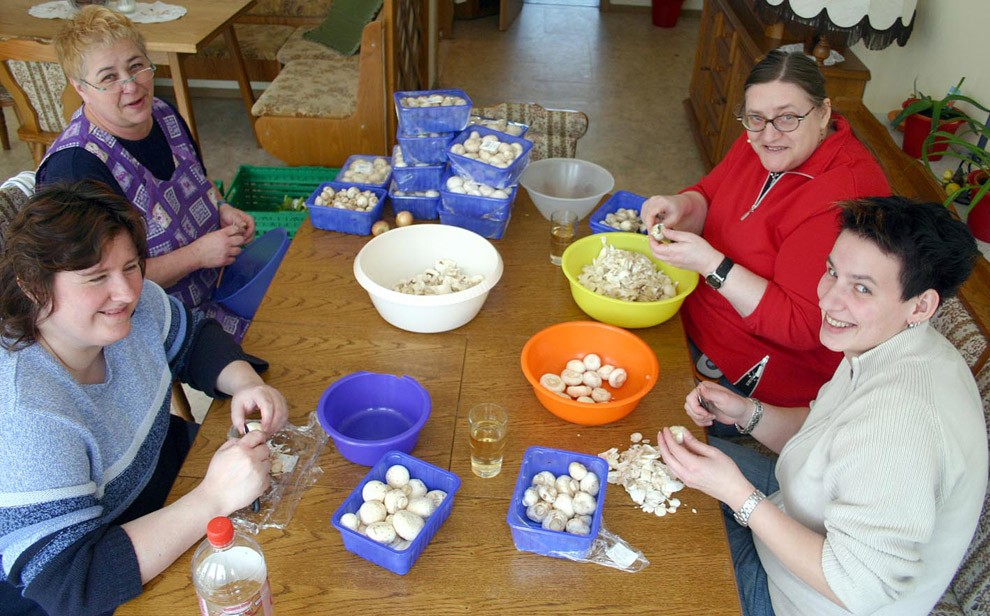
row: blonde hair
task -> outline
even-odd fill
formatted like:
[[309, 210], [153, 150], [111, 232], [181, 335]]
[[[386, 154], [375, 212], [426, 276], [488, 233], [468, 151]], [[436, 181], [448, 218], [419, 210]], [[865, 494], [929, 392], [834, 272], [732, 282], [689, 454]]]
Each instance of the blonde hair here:
[[81, 81], [85, 74], [85, 55], [93, 46], [108, 47], [121, 40], [131, 40], [146, 57], [147, 51], [144, 37], [131, 21], [125, 16], [102, 6], [90, 5], [82, 8], [75, 17], [64, 25], [54, 39], [54, 45], [61, 66], [67, 77]]

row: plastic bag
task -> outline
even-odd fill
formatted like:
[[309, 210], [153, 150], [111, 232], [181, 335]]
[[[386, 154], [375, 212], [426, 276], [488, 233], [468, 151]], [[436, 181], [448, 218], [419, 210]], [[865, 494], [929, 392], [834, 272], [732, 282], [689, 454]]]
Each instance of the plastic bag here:
[[316, 463], [328, 439], [326, 432], [319, 426], [316, 413], [309, 414], [307, 425], [301, 427], [287, 424], [269, 439], [269, 444], [288, 459], [295, 457], [295, 463], [291, 470], [272, 477], [271, 488], [260, 497], [260, 509], [256, 512], [249, 506], [235, 512], [229, 517], [238, 528], [254, 534], [269, 528], [284, 529], [291, 520], [303, 492], [317, 481], [323, 471]]
[[640, 571], [650, 565], [649, 561], [641, 551], [634, 548], [620, 537], [610, 532], [602, 522], [598, 535], [588, 550], [584, 554], [573, 552], [551, 552], [546, 555], [581, 562], [587, 562], [601, 565], [632, 573]]

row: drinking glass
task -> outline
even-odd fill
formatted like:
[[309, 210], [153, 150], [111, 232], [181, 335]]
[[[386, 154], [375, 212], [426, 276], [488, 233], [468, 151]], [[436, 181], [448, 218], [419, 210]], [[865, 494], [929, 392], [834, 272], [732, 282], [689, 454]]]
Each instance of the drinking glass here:
[[472, 470], [478, 477], [487, 478], [497, 476], [501, 469], [506, 441], [508, 414], [505, 408], [495, 403], [481, 403], [471, 408], [468, 415]]

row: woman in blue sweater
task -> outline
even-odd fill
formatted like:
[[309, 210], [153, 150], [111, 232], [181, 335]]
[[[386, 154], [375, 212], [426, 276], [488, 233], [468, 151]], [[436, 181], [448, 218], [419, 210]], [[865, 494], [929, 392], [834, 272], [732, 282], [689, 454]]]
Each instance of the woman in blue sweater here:
[[[105, 614], [142, 592], [142, 587], [200, 539], [209, 520], [247, 506], [268, 488], [270, 463], [266, 435], [281, 428], [287, 417], [286, 400], [256, 374], [268, 364], [243, 352], [217, 322], [193, 313], [144, 276], [147, 242], [144, 221], [127, 201], [103, 185], [89, 181], [69, 186], [54, 186], [38, 193], [9, 227], [0, 269], [0, 369], [0, 469], [0, 599], [4, 614]], [[170, 414], [170, 384], [175, 377], [211, 395], [230, 395], [233, 425], [242, 425], [247, 414], [261, 413], [263, 431], [224, 443], [215, 454], [200, 485], [170, 505], [162, 506], [190, 445], [195, 427]]]

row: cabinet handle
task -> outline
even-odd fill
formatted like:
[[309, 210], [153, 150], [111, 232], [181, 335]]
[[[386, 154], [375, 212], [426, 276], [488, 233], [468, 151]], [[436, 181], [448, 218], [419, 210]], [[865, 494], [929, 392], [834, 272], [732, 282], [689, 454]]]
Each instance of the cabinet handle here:
[[700, 67], [700, 71], [710, 71], [712, 70], [710, 66], [704, 65]]

